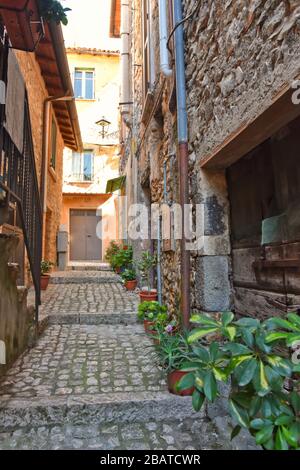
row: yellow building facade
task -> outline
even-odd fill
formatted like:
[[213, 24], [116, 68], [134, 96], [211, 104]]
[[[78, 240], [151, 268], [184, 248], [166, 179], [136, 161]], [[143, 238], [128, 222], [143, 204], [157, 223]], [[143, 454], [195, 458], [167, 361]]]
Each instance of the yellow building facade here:
[[64, 152], [64, 167], [63, 206], [61, 220], [61, 231], [67, 233], [68, 244], [67, 257], [68, 262], [77, 261], [103, 261], [109, 241], [117, 238], [117, 220], [118, 196], [106, 193], [106, 186], [108, 181], [119, 176], [119, 142], [118, 119], [120, 77], [120, 60], [118, 51], [92, 49], [79, 47], [67, 48], [67, 55], [72, 78], [83, 143], [82, 152], [74, 152], [66, 148]]

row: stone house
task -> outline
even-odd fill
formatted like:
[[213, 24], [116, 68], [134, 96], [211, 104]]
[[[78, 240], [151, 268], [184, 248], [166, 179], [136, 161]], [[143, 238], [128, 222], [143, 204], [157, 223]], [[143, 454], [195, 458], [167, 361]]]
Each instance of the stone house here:
[[118, 197], [106, 192], [107, 182], [119, 176], [119, 159], [118, 152], [119, 134], [118, 127], [119, 77], [119, 51], [94, 49], [81, 47], [67, 48], [68, 60], [74, 86], [77, 110], [81, 128], [83, 143], [83, 152], [75, 152], [70, 149], [66, 148], [64, 152], [64, 169], [63, 206], [61, 220], [64, 230], [68, 233], [69, 249], [67, 261], [98, 261], [103, 259], [109, 240], [117, 238], [116, 214], [118, 209]]
[[11, 363], [27, 344], [31, 319], [26, 303], [27, 289], [33, 282], [36, 294], [36, 307], [40, 300], [40, 266], [41, 258], [47, 259], [56, 264], [56, 240], [59, 226], [62, 203], [62, 159], [64, 145], [68, 146], [76, 151], [82, 146], [79, 126], [64, 44], [61, 26], [55, 23], [44, 23], [41, 17], [37, 2], [33, 0], [22, 6], [20, 1], [1, 2], [0, 49], [1, 96], [0, 225], [1, 256], [0, 265], [0, 340], [6, 344], [6, 364]]
[[[75, 152], [67, 147], [64, 152], [63, 208], [61, 218], [61, 227], [68, 242], [67, 252], [63, 264], [81, 261], [103, 261], [110, 240], [118, 238], [118, 230], [117, 217], [119, 201], [118, 195], [112, 189], [114, 179], [119, 178], [119, 114], [120, 62], [119, 46], [120, 38], [120, 2], [113, 1], [105, 4], [95, 2], [93, 18], [88, 17], [89, 30], [78, 31], [82, 25], [70, 22], [66, 30], [67, 56], [72, 78], [83, 141], [83, 148], [81, 152]], [[77, 5], [78, 11], [78, 20], [84, 14], [82, 6]], [[99, 35], [99, 23], [101, 28], [101, 35]]]
[[[121, 112], [123, 139], [121, 170], [126, 177], [127, 203], [140, 202], [149, 205], [156, 202], [183, 203], [182, 190], [186, 201], [193, 205], [193, 220], [195, 225], [197, 204], [202, 215], [201, 244], [187, 253], [186, 246], [174, 238], [163, 242], [161, 256], [163, 301], [174, 311], [180, 311], [183, 302], [188, 311], [216, 312], [231, 309], [238, 313], [264, 317], [272, 314], [283, 315], [288, 311], [300, 309], [300, 217], [300, 167], [297, 159], [300, 119], [299, 93], [300, 55], [300, 9], [298, 1], [241, 1], [201, 0], [197, 2], [182, 1], [128, 0], [122, 8], [121, 31], [124, 70]], [[176, 83], [179, 59], [178, 43], [182, 29], [184, 33], [185, 84], [188, 125], [188, 155], [182, 161], [178, 141], [178, 124], [184, 115], [185, 108], [178, 108], [178, 90]], [[157, 241], [134, 240], [135, 253], [146, 248], [157, 249]], [[174, 32], [174, 12], [185, 20]], [[188, 280], [181, 260], [189, 269]], [[161, 22], [167, 17], [166, 32]]]

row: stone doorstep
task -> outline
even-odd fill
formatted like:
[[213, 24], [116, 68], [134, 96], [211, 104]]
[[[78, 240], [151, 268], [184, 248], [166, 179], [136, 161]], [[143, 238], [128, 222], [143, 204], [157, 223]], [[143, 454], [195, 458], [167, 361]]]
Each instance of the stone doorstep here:
[[137, 324], [138, 322], [136, 312], [128, 313], [123, 313], [118, 313], [109, 314], [99, 313], [93, 313], [75, 314], [63, 313], [55, 315], [47, 315], [47, 321], [48, 325], [55, 324], [71, 324], [94, 325], [120, 325]]
[[150, 421], [179, 420], [187, 418], [200, 419], [204, 417], [204, 411], [197, 413], [193, 410], [190, 397], [178, 397], [166, 392], [124, 392], [106, 394], [69, 396], [63, 397], [38, 397], [30, 399], [12, 399], [0, 405], [0, 433], [29, 426], [36, 427], [47, 425], [62, 425], [67, 424], [78, 425], [87, 423], [92, 424], [110, 423], [114, 422], [123, 423], [146, 423]]
[[77, 265], [79, 266], [68, 266], [66, 267], [66, 271], [98, 271], [113, 272], [110, 266], [95, 265], [87, 266], [83, 266]]
[[51, 276], [49, 283], [49, 284], [53, 285], [62, 284], [111, 284], [113, 283], [116, 284], [121, 284], [122, 282], [120, 278], [108, 277], [91, 277], [87, 276], [81, 277], [59, 277]]

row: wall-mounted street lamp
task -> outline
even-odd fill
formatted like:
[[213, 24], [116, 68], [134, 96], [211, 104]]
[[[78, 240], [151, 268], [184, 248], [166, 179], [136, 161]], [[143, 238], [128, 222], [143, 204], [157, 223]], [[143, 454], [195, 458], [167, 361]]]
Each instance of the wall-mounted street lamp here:
[[100, 126], [101, 126], [102, 130], [101, 131], [101, 135], [103, 139], [107, 135], [109, 124], [110, 126], [111, 122], [105, 119], [104, 116], [101, 119], [95, 123]]

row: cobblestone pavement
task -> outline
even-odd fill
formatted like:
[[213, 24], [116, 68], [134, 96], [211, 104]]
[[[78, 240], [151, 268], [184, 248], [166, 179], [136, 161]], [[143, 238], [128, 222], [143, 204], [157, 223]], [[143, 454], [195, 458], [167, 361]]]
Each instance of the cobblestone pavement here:
[[[138, 295], [126, 292], [119, 282], [103, 282], [108, 273], [72, 271], [66, 275], [62, 284], [51, 284], [43, 295], [41, 318], [51, 317], [53, 321], [40, 337], [35, 346], [21, 356], [0, 383], [0, 449], [119, 449], [123, 450], [142, 449], [182, 450], [187, 449], [231, 449], [229, 423], [221, 416], [211, 422], [203, 413], [193, 413], [190, 397], [174, 397], [167, 392], [165, 378], [157, 366], [153, 341], [146, 334], [140, 324], [129, 324], [128, 318], [136, 318]], [[78, 324], [79, 313], [89, 318], [89, 324]], [[69, 324], [59, 324], [69, 314]], [[245, 440], [239, 448], [249, 448]], [[105, 319], [106, 324], [98, 324], [101, 317]], [[99, 277], [101, 282], [88, 282]], [[74, 279], [83, 281], [74, 283]], [[221, 422], [216, 426], [217, 419]]]
[[17, 361], [0, 386], [0, 402], [9, 398], [27, 398], [58, 395], [69, 395], [126, 392], [157, 391], [165, 388], [165, 382], [160, 371], [154, 365], [155, 359], [152, 344], [139, 325], [128, 326], [90, 325], [52, 325], [45, 332], [35, 347]]
[[120, 450], [184, 450], [224, 449], [224, 443], [218, 443], [218, 434], [212, 423], [187, 419], [182, 421], [175, 421], [155, 422], [151, 420], [147, 423], [119, 424], [114, 423], [99, 425], [72, 426], [72, 425], [31, 428], [26, 428], [7, 433], [0, 433], [0, 449], [75, 449]]
[[138, 301], [137, 294], [126, 291], [121, 283], [102, 283], [97, 284], [95, 283], [88, 283], [74, 284], [70, 283], [60, 284], [50, 284], [45, 292], [43, 292], [42, 301], [42, 305], [40, 309], [41, 316], [49, 315], [84, 314], [109, 314], [132, 313], [136, 316]]

